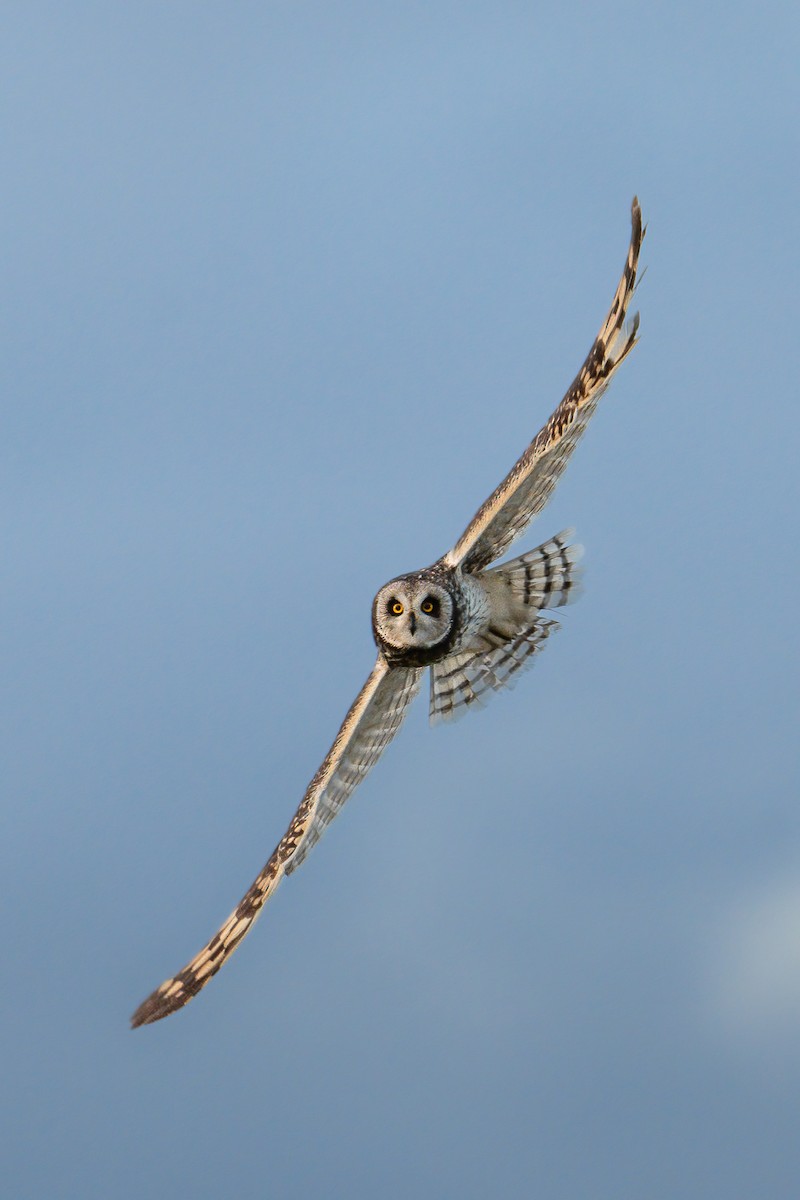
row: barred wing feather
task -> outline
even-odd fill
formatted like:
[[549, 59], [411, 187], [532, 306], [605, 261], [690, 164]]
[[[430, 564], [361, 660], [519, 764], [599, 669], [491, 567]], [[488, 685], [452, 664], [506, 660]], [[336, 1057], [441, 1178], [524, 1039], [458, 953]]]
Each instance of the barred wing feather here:
[[529, 625], [521, 629], [513, 637], [506, 637], [490, 628], [465, 650], [458, 651], [431, 668], [431, 679], [429, 716], [432, 726], [444, 721], [457, 720], [472, 707], [479, 708], [484, 706], [493, 693], [514, 685], [519, 671], [531, 665], [534, 656], [552, 632], [560, 628], [559, 623], [551, 618], [539, 616]]

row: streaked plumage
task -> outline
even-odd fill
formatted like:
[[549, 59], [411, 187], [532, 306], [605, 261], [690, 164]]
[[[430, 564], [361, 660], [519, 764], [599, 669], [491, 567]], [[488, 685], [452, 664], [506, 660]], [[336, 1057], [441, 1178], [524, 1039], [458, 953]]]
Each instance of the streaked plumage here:
[[569, 544], [568, 530], [518, 558], [489, 569], [544, 506], [611, 377], [637, 341], [638, 314], [626, 324], [628, 308], [635, 288], [639, 254], [644, 231], [637, 199], [632, 204], [632, 233], [625, 267], [608, 314], [586, 360], [558, 407], [496, 490], [480, 508], [453, 549], [427, 569], [401, 576], [381, 588], [373, 602], [372, 619], [378, 655], [374, 668], [346, 716], [332, 746], [311, 783], [284, 836], [243, 899], [207, 945], [177, 975], [161, 984], [139, 1007], [131, 1020], [134, 1027], [156, 1021], [183, 1006], [209, 981], [245, 935], [283, 876], [299, 867], [324, 830], [391, 741], [420, 686], [425, 668], [431, 668], [430, 715], [432, 723], [455, 718], [512, 683], [559, 624], [543, 612], [567, 603], [576, 594], [580, 548]]

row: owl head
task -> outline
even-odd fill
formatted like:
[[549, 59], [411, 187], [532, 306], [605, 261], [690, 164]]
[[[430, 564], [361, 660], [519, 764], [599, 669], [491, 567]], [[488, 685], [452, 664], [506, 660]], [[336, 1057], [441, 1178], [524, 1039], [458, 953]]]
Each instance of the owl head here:
[[390, 662], [420, 666], [436, 661], [447, 653], [453, 634], [455, 622], [454, 598], [449, 588], [427, 571], [401, 576], [384, 585], [377, 594], [373, 603], [372, 616], [374, 637], [379, 647]]

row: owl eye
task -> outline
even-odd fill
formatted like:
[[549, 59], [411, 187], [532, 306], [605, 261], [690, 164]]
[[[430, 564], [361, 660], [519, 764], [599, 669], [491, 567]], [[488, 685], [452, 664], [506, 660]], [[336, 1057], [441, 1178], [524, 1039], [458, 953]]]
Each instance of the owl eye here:
[[402, 615], [404, 608], [403, 603], [396, 599], [394, 599], [389, 601], [389, 612], [393, 615], [397, 616]]
[[421, 611], [426, 614], [438, 615], [439, 603], [435, 597], [429, 596], [421, 602]]

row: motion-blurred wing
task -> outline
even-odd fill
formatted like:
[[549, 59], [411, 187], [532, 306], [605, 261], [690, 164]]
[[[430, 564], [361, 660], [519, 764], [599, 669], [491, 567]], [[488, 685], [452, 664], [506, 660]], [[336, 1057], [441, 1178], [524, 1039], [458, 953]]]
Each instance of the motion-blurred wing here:
[[418, 669], [390, 668], [380, 655], [377, 663], [349, 711], [330, 750], [311, 783], [286, 832], [267, 863], [237, 907], [205, 947], [174, 977], [165, 981], [138, 1008], [131, 1019], [134, 1028], [160, 1019], [182, 1007], [205, 986], [249, 931], [265, 902], [276, 889], [282, 877], [302, 862], [325, 828], [378, 759], [401, 725], [406, 710], [418, 689], [422, 672]]
[[635, 344], [638, 325], [638, 314], [626, 325], [627, 310], [635, 288], [639, 254], [644, 233], [638, 201], [635, 197], [632, 206], [632, 233], [625, 267], [609, 312], [589, 354], [563, 400], [503, 481], [479, 510], [456, 545], [442, 560], [449, 566], [461, 565], [467, 572], [480, 570], [502, 555], [546, 503], [612, 375]]

